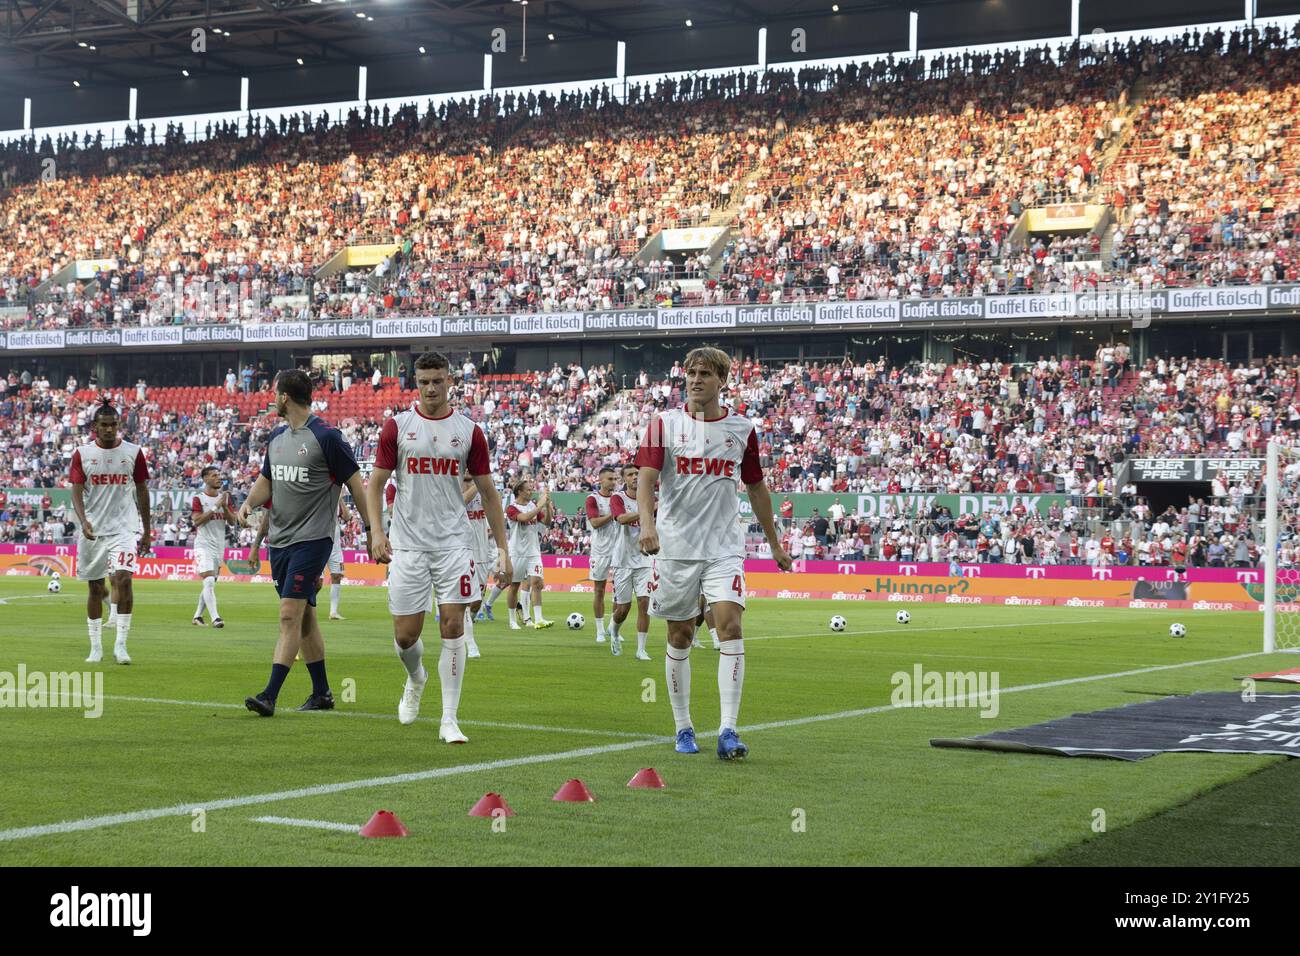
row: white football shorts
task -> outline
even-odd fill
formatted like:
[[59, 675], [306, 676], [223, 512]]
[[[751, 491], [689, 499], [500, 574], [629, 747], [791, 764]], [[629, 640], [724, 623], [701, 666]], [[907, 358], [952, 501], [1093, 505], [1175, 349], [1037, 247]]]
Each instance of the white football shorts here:
[[700, 612], [699, 602], [701, 593], [710, 604], [728, 601], [744, 607], [746, 593], [744, 559], [736, 556], [702, 560], [655, 559], [651, 575], [650, 588], [651, 592], [650, 615], [672, 621], [694, 620]]
[[628, 568], [619, 567], [614, 569], [614, 600], [617, 605], [631, 604], [633, 597], [641, 598], [650, 596], [651, 568], [648, 564], [640, 567]]
[[134, 575], [138, 569], [137, 549], [140, 537], [133, 532], [107, 535], [99, 535], [93, 540], [87, 540], [79, 535], [77, 541], [77, 579], [86, 581], [102, 579], [109, 575], [120, 572], [126, 572]]
[[197, 547], [193, 551], [195, 574], [203, 575], [215, 572], [220, 573], [224, 556], [224, 549]]
[[512, 555], [513, 571], [511, 583], [520, 583], [531, 577], [543, 578], [543, 567], [540, 553], [534, 552], [530, 554], [516, 556]]
[[388, 603], [390, 612], [397, 616], [432, 612], [435, 590], [440, 604], [469, 604], [476, 600], [478, 592], [477, 572], [472, 552], [468, 547], [434, 551], [394, 550], [388, 577]]
[[612, 561], [612, 556], [593, 553], [590, 556], [590, 571], [589, 578], [594, 582], [604, 582], [608, 579]]

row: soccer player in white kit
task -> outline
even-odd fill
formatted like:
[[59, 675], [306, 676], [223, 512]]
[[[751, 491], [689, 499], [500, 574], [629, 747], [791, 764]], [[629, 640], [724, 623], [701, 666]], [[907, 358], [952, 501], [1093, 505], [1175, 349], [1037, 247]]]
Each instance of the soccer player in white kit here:
[[106, 401], [96, 410], [92, 422], [96, 441], [78, 447], [73, 453], [69, 475], [73, 488], [73, 506], [81, 529], [77, 547], [77, 578], [88, 582], [87, 621], [91, 649], [88, 664], [102, 661], [103, 600], [108, 593], [105, 578], [110, 577], [118, 598], [117, 631], [113, 655], [118, 664], [131, 664], [127, 646], [133, 611], [132, 578], [138, 567], [138, 555], [149, 552], [151, 541], [150, 504], [147, 483], [149, 473], [142, 447], [118, 436], [119, 416], [114, 406]]
[[[720, 395], [728, 379], [731, 362], [725, 352], [715, 348], [692, 349], [685, 359], [686, 405], [657, 414], [649, 425], [635, 460], [640, 469], [637, 494], [641, 552], [655, 557], [651, 577], [651, 616], [667, 620], [666, 679], [677, 732], [675, 748], [680, 753], [699, 753], [690, 716], [690, 654], [701, 593], [712, 606], [721, 643], [718, 670], [721, 716], [717, 753], [724, 761], [743, 757], [749, 752], [736, 733], [744, 674], [742, 619], [745, 604], [744, 541], [736, 492], [737, 478], [745, 484], [755, 518], [760, 522], [779, 568], [788, 571], [793, 563], [779, 541], [770, 494], [759, 461], [759, 448], [754, 422], [721, 406]], [[656, 483], [659, 491], [658, 514], [654, 512]]]
[[192, 524], [195, 529], [194, 556], [194, 567], [202, 582], [201, 591], [192, 624], [196, 626], [206, 626], [203, 615], [205, 607], [211, 617], [213, 628], [224, 628], [224, 623], [218, 612], [215, 585], [224, 558], [227, 522], [238, 524], [238, 517], [229, 502], [229, 493], [220, 491], [224, 479], [216, 465], [210, 465], [202, 469], [201, 476], [205, 488], [192, 498]]
[[331, 577], [330, 596], [330, 610], [328, 616], [330, 620], [345, 620], [339, 612], [339, 608], [341, 593], [341, 585], [344, 578], [344, 567], [343, 552], [341, 546], [341, 537], [342, 523], [348, 519], [348, 510], [345, 500], [340, 496], [338, 521], [335, 526], [332, 551], [327, 566]]
[[497, 563], [497, 550], [489, 535], [486, 512], [479, 492], [472, 476], [467, 474], [462, 476], [462, 497], [465, 502], [466, 513], [471, 525], [476, 575], [476, 587], [475, 598], [466, 608], [465, 629], [468, 657], [472, 659], [482, 657], [474, 636], [474, 623], [477, 613], [482, 606], [487, 584]]
[[610, 466], [603, 466], [599, 472], [597, 490], [589, 495], [584, 503], [590, 537], [590, 578], [594, 586], [593, 611], [596, 623], [596, 643], [603, 643], [609, 622], [605, 618], [605, 589], [619, 537], [619, 531], [610, 510], [616, 479], [616, 470]]
[[453, 381], [446, 355], [425, 352], [413, 363], [419, 401], [407, 411], [393, 416], [383, 425], [373, 472], [366, 493], [371, 529], [380, 528], [383, 489], [391, 474], [397, 486], [389, 540], [381, 529], [371, 540], [372, 559], [390, 565], [388, 600], [393, 619], [396, 651], [409, 675], [397, 711], [403, 725], [415, 722], [426, 679], [421, 635], [425, 615], [433, 610], [433, 591], [439, 595], [441, 649], [438, 664], [443, 704], [439, 738], [449, 743], [467, 743], [456, 721], [467, 652], [464, 634], [465, 611], [479, 593], [472, 532], [462, 491], [461, 475], [470, 474], [481, 496], [488, 523], [500, 550], [499, 565], [507, 575], [511, 571], [500, 499], [491, 478], [489, 449], [482, 431], [474, 422], [452, 409], [447, 398]]
[[617, 523], [619, 537], [616, 544], [614, 562], [614, 610], [611, 634], [611, 651], [616, 655], [621, 653], [622, 638], [619, 632], [630, 611], [634, 597], [637, 605], [636, 637], [637, 641], [636, 660], [651, 661], [646, 648], [649, 625], [648, 607], [652, 559], [641, 553], [638, 542], [637, 484], [639, 479], [639, 469], [634, 463], [623, 466], [624, 491], [614, 493], [611, 502], [611, 512]]
[[[521, 589], [523, 593], [523, 610], [526, 625], [541, 629], [550, 627], [554, 624], [542, 616], [542, 592], [544, 584], [540, 545], [540, 526], [552, 522], [554, 513], [548, 492], [543, 488], [536, 502], [531, 501], [535, 485], [530, 477], [522, 477], [516, 482], [513, 489], [514, 500], [505, 511], [509, 526], [513, 573], [508, 597], [510, 628], [521, 629], [514, 615]], [[531, 612], [532, 620], [527, 620]]]

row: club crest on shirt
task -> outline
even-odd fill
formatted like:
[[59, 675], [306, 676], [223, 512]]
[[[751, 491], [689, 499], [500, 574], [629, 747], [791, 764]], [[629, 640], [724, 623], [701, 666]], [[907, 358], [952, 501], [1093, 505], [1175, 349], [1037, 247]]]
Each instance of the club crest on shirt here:
[[308, 455], [308, 451], [307, 447], [304, 442], [300, 447], [297, 453], [300, 457], [304, 457]]
[[461, 444], [461, 440], [457, 437], [452, 437], [450, 443], [452, 448], [459, 448]]
[[725, 444], [727, 448], [732, 448], [735, 446], [735, 442], [733, 438], [729, 436], [725, 439]]

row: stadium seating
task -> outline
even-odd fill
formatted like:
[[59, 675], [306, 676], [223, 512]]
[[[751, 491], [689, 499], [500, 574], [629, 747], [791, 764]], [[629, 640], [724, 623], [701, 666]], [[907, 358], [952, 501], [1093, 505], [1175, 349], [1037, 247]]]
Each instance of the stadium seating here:
[[[1114, 486], [1112, 466], [1127, 456], [1259, 457], [1270, 434], [1293, 441], [1300, 428], [1299, 366], [1278, 359], [1234, 368], [1220, 361], [1159, 357], [1126, 370], [1124, 348], [1105, 347], [1090, 359], [1052, 358], [1018, 367], [997, 363], [915, 364], [902, 368], [871, 362], [765, 368], [750, 361], [739, 366], [731, 402], [759, 426], [761, 460], [773, 491], [843, 493], [851, 504], [858, 493], [1064, 493], [1079, 515], [1072, 523], [1081, 561], [1089, 559], [1090, 542], [1134, 540], [1129, 559], [1137, 563], [1142, 545], [1159, 547], [1149, 563], [1169, 563], [1178, 545], [1193, 553], [1193, 526], [1185, 508], [1172, 515], [1167, 536], [1133, 492]], [[659, 382], [642, 375], [629, 389], [614, 391], [612, 369], [554, 368], [548, 372], [471, 376], [460, 385], [460, 406], [485, 430], [501, 484], [527, 472], [555, 491], [586, 491], [600, 465], [628, 461], [655, 410], [681, 403], [681, 369]], [[214, 461], [227, 470], [235, 496], [245, 494], [259, 467], [265, 440], [278, 422], [267, 410], [270, 392], [227, 393], [224, 388], [149, 388], [144, 403], [113, 391], [126, 413], [126, 433], [146, 445], [158, 488], [196, 487], [200, 468]], [[62, 487], [73, 446], [100, 396], [96, 389], [61, 392], [38, 382], [25, 391], [15, 379], [0, 402], [0, 487]], [[367, 380], [340, 392], [324, 386], [315, 393], [322, 416], [340, 427], [362, 461], [373, 459], [383, 419], [417, 399], [389, 378], [376, 391]], [[1226, 549], [1250, 548], [1261, 497], [1256, 482], [1244, 479], [1215, 489], [1202, 526], [1218, 521]], [[879, 517], [809, 546], [808, 553], [838, 557], [880, 549], [893, 533], [929, 539], [936, 527], [927, 516], [897, 523]], [[1040, 539], [1039, 559], [1072, 560], [1067, 545], [1046, 542], [1064, 523], [1028, 517], [998, 524], [998, 535], [1027, 528]], [[586, 538], [580, 515], [564, 516], [546, 537], [555, 550], [581, 549]], [[33, 515], [15, 511], [0, 519], [0, 540], [46, 534]], [[979, 561], [978, 534], [965, 546], [951, 528], [953, 555]], [[1292, 488], [1285, 504], [1294, 516], [1300, 491]], [[359, 528], [351, 528], [348, 541], [359, 542]]]
[[[1300, 43], [1273, 29], [1152, 42], [1002, 52], [825, 70], [780, 71], [634, 88], [624, 103], [604, 91], [529, 99], [495, 95], [428, 110], [356, 111], [338, 127], [303, 116], [273, 130], [251, 120], [244, 136], [230, 123], [196, 144], [169, 133], [166, 144], [101, 149], [18, 142], [4, 147], [18, 181], [0, 203], [0, 295], [28, 313], [4, 320], [9, 327], [66, 327], [381, 315], [560, 310], [674, 304], [957, 295], [1203, 283], [1295, 281], [1300, 129], [1291, 121], [1300, 93]], [[1115, 236], [1050, 236], [1025, 244], [1010, 234], [1023, 208], [1058, 200], [1108, 202], [1120, 221]], [[702, 224], [730, 227], [733, 237], [720, 260], [636, 260], [644, 241], [660, 228]], [[370, 241], [397, 243], [400, 250], [374, 274], [357, 268], [314, 274], [347, 246]], [[84, 258], [116, 260], [96, 278], [44, 284], [64, 266]], [[39, 162], [46, 148], [77, 175], [43, 182]], [[205, 299], [202, 283], [235, 283], [231, 297]]]

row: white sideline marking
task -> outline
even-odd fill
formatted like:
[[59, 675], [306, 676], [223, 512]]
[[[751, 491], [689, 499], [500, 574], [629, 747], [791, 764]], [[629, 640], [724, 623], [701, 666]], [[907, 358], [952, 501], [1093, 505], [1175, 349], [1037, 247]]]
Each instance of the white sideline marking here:
[[45, 599], [51, 599], [61, 596], [58, 594], [47, 592], [30, 595], [19, 595], [2, 598], [0, 598], [0, 605], [7, 605], [14, 601]]
[[[999, 689], [998, 695], [1044, 689], [1195, 666], [1229, 662], [1257, 656], [1266, 656], [1262, 651], [1220, 658], [1145, 667], [1101, 675], [1092, 675], [1017, 686]], [[890, 704], [860, 709], [746, 726], [740, 729], [747, 731], [782, 728], [832, 720], [856, 717], [896, 710], [936, 706], [933, 702], [926, 704], [918, 698], [909, 704], [898, 705]], [[947, 704], [977, 700], [979, 696], [978, 691], [944, 698], [942, 704]]]
[[[458, 720], [461, 725], [491, 728], [633, 739], [637, 740], [660, 739], [657, 735], [581, 728], [570, 728], [528, 724], [465, 720]], [[105, 700], [226, 709], [245, 710], [244, 705], [225, 702], [208, 702], [119, 695], [105, 695]], [[355, 717], [385, 720], [397, 720], [396, 714], [378, 714], [374, 713], [336, 710], [325, 712], [309, 712], [300, 716], [319, 716], [331, 719], [338, 717]], [[278, 715], [299, 715], [298, 710], [277, 711]], [[417, 722], [440, 723], [438, 719], [422, 717]]]
[[911, 628], [905, 625], [896, 625], [890, 628], [836, 632], [828, 630], [802, 634], [784, 634], [745, 636], [745, 641], [822, 637], [847, 637], [904, 633], [909, 630], [921, 633], [927, 633], [939, 631], [999, 629], [1075, 625], [1104, 622], [1099, 619], [1086, 620], [1054, 621], [1005, 624], [972, 625]]
[[582, 758], [672, 742], [672, 738], [664, 738], [643, 740], [471, 764], [300, 788], [292, 790], [190, 803], [43, 825], [0, 831], [0, 842], [54, 834], [73, 832], [176, 816], [190, 816], [195, 809], [214, 811], [371, 788], [404, 784], [482, 771]]
[[356, 825], [315, 820], [300, 819], [272, 816], [253, 818], [253, 822], [282, 825], [295, 827], [312, 828], [344, 832], [355, 834], [359, 833], [360, 827]]
[[[520, 757], [313, 786], [291, 790], [203, 801], [0, 831], [0, 842], [87, 830], [177, 816], [190, 816], [195, 809], [213, 811], [416, 782], [477, 772], [591, 757], [671, 743], [674, 738], [662, 737]], [[999, 694], [1037, 690], [1176, 669], [1229, 662], [1265, 655], [1262, 651], [1225, 657], [1140, 668], [1107, 674], [1083, 676], [1000, 689]], [[887, 705], [743, 726], [737, 729], [745, 732], [784, 728], [869, 715], [922, 706], [920, 701], [905, 706]], [[707, 739], [716, 736], [715, 732], [698, 733], [698, 738]], [[967, 699], [973, 695], [948, 697], [945, 702]]]

